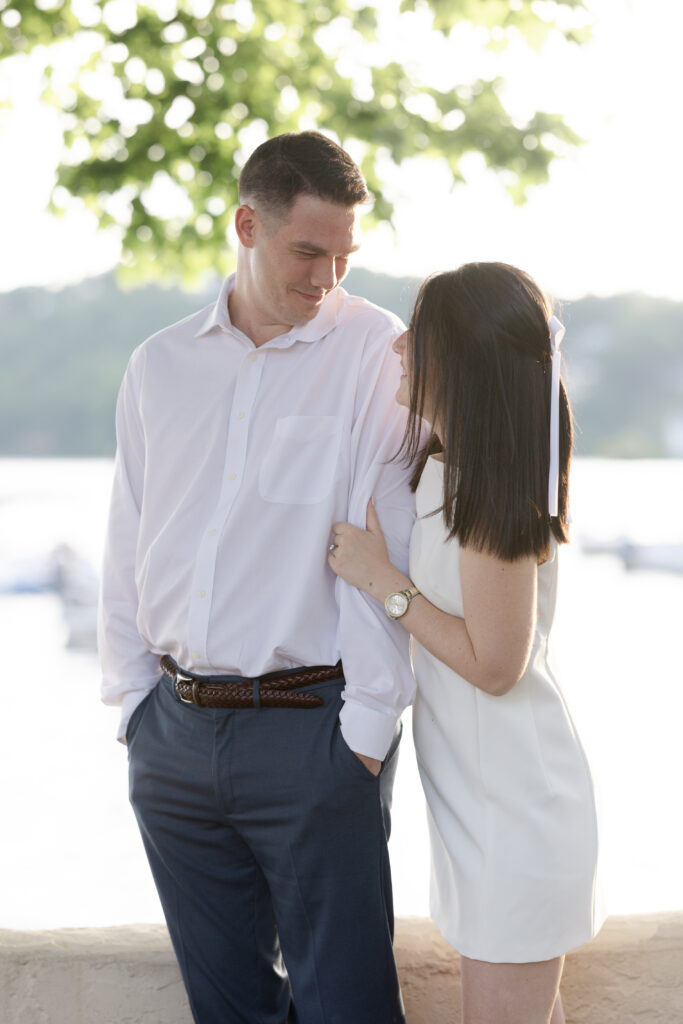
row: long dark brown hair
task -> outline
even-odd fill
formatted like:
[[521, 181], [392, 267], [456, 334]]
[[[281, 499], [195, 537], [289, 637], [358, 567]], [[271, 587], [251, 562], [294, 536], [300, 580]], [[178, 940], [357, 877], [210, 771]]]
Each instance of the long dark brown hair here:
[[[571, 410], [563, 382], [560, 389], [560, 449], [559, 516], [550, 517], [548, 499], [551, 362], [549, 303], [534, 281], [521, 270], [502, 263], [470, 263], [427, 279], [420, 289], [409, 324], [408, 353], [411, 386], [409, 418], [402, 449], [415, 466], [412, 484], [415, 489], [429, 455], [444, 450], [443, 516], [450, 535], [462, 544], [511, 561], [525, 556], [548, 557], [551, 531], [559, 543], [568, 542], [568, 481], [573, 435]], [[420, 449], [421, 421], [426, 409], [434, 425], [427, 443]]]

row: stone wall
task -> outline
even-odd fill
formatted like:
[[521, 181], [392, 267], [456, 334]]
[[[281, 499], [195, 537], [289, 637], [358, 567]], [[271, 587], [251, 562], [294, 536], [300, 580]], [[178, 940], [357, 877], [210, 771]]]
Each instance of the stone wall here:
[[[97, 929], [66, 929], [38, 932], [0, 931], [0, 1024], [191, 1024], [191, 1017], [165, 928], [157, 924]], [[609, 919], [598, 938], [568, 957], [562, 991], [569, 1024], [683, 1024], [683, 913]], [[397, 921], [396, 951], [409, 1024], [459, 1024], [459, 960], [428, 920], [410, 918]]]

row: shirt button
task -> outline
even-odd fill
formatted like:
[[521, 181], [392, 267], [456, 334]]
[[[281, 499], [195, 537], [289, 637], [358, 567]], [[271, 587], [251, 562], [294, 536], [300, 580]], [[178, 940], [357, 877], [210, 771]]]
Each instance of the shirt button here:
[[194, 651], [193, 650], [192, 655], [193, 660], [198, 660], [200, 656], [199, 653], [200, 652]]
[[232, 481], [236, 479], [236, 474], [234, 473], [230, 473], [228, 479]]
[[198, 595], [200, 598], [204, 598], [206, 595], [206, 591], [204, 590], [200, 590], [198, 591]]
[[215, 536], [217, 532], [216, 529], [211, 529], [209, 532], [209, 536]]
[[250, 361], [254, 362], [257, 360], [258, 356], [256, 353], [251, 353], [248, 357]]
[[243, 419], [245, 417], [245, 413], [243, 411], [239, 411], [237, 414], [237, 418], [239, 419]]

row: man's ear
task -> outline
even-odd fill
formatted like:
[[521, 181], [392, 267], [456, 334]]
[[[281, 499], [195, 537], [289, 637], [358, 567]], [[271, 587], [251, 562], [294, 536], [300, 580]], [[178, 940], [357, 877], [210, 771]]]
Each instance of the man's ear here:
[[235, 215], [235, 229], [238, 237], [241, 244], [247, 248], [251, 248], [254, 246], [257, 232], [259, 225], [259, 219], [255, 210], [247, 204], [241, 204], [238, 208]]

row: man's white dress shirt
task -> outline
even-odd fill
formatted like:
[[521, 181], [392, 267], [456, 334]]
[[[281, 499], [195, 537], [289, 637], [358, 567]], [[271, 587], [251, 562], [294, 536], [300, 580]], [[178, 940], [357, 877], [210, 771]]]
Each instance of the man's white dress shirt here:
[[281, 669], [343, 661], [346, 683], [340, 721], [345, 742], [355, 751], [380, 759], [386, 755], [399, 716], [415, 694], [405, 630], [385, 616], [382, 606], [335, 576], [327, 562], [332, 523], [345, 520], [364, 527], [368, 500], [373, 495], [392, 561], [405, 572], [415, 505], [404, 462], [393, 460], [403, 436], [405, 413], [394, 401], [401, 369], [390, 344], [404, 328], [395, 316], [337, 288], [328, 295], [315, 319], [258, 347], [229, 322], [228, 299], [235, 278], [227, 279], [214, 305], [152, 336], [133, 353], [122, 384], [117, 407], [117, 456], [102, 580], [99, 639], [104, 702], [123, 707], [118, 738], [124, 740], [130, 713], [159, 680], [159, 655], [169, 653], [180, 666], [199, 673], [255, 676]]

